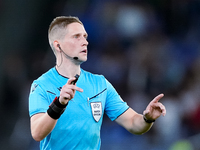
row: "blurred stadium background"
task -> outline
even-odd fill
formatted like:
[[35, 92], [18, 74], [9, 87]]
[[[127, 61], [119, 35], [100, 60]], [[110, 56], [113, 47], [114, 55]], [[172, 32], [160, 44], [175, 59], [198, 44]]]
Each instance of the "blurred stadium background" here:
[[151, 150], [200, 150], [200, 57], [200, 0], [55, 0], [0, 0], [0, 92], [1, 96], [0, 105], [0, 117], [1, 122], [0, 135], [0, 149], [5, 150], [39, 150], [39, 143], [34, 141], [30, 134], [30, 127], [28, 109], [28, 98], [31, 82], [45, 72], [50, 68], [55, 65], [55, 58], [48, 44], [47, 34], [49, 25], [55, 16], [66, 15], [78, 16], [84, 24], [89, 35], [88, 39], [89, 43], [88, 47], [89, 51], [88, 61], [81, 66], [83, 68], [94, 73], [102, 74], [111, 82], [122, 97], [130, 106], [141, 114], [150, 100], [160, 93], [164, 93], [165, 97], [162, 100], [167, 109], [167, 115], [158, 119], [152, 129], [147, 133], [143, 135], [132, 135], [114, 122], [110, 121], [105, 115], [101, 133], [102, 141], [102, 150], [142, 150], [146, 149]]

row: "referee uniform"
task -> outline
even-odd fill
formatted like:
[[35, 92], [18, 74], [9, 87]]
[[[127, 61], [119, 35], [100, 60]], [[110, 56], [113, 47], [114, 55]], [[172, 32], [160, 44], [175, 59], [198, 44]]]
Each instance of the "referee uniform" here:
[[[76, 91], [74, 98], [70, 100], [64, 112], [58, 120], [56, 125], [52, 132], [40, 142], [40, 150], [59, 150], [64, 149], [69, 150], [73, 149], [82, 150], [96, 150], [100, 149], [101, 142], [100, 137], [100, 131], [102, 123], [104, 112], [112, 121], [114, 120], [126, 111], [129, 107], [126, 102], [124, 102], [111, 84], [106, 80], [104, 76], [100, 75], [93, 74], [82, 69], [81, 68], [81, 73], [76, 85], [84, 90], [82, 92]], [[30, 117], [38, 113], [46, 113], [49, 106], [55, 98], [59, 96], [61, 88], [67, 83], [68, 79], [58, 73], [55, 66], [32, 83], [29, 99], [29, 111]]]

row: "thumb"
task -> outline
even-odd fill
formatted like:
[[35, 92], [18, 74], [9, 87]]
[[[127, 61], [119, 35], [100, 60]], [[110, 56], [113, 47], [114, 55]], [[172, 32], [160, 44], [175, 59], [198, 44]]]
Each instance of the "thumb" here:
[[149, 110], [147, 109], [143, 111], [143, 115], [145, 115], [149, 113]]
[[68, 85], [72, 84], [73, 81], [77, 79], [74, 77], [73, 78], [69, 78], [67, 82], [67, 84], [70, 84]]

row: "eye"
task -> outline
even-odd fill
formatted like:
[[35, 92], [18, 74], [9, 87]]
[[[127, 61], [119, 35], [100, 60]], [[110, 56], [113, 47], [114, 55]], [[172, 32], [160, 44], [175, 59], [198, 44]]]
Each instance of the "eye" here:
[[87, 39], [88, 37], [88, 35], [84, 35], [84, 38]]
[[79, 38], [79, 35], [74, 35], [74, 38]]

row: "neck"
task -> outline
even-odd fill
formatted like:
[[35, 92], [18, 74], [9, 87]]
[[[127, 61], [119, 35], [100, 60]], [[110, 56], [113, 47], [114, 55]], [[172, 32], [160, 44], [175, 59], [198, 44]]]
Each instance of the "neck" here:
[[56, 65], [57, 63], [56, 68], [60, 75], [61, 74], [63, 76], [70, 78], [75, 76], [76, 74], [80, 75], [80, 66], [81, 62], [78, 60], [76, 60], [72, 58], [67, 56], [65, 57], [62, 56], [62, 53], [60, 53], [60, 56], [57, 56], [56, 63]]
[[56, 64], [56, 68], [60, 75], [61, 74], [63, 76], [70, 78], [74, 77], [76, 74], [80, 75], [80, 69], [81, 71], [80, 66], [81, 65], [72, 65], [66, 64], [68, 65], [64, 65], [58, 66]]

